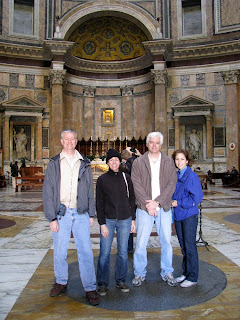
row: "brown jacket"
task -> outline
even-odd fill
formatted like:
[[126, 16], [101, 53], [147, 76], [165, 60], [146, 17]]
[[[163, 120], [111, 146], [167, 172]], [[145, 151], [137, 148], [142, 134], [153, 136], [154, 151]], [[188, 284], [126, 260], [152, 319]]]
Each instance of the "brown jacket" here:
[[[133, 163], [131, 176], [133, 184], [137, 207], [143, 210], [146, 210], [146, 200], [152, 200], [151, 179], [151, 169], [147, 151], [143, 155], [136, 159]], [[161, 152], [160, 177], [159, 175], [160, 189], [160, 195], [153, 200], [159, 201], [159, 206], [165, 210], [163, 211], [169, 211], [171, 206], [172, 200], [172, 196], [175, 190], [177, 179], [176, 168], [173, 160], [168, 156]]]

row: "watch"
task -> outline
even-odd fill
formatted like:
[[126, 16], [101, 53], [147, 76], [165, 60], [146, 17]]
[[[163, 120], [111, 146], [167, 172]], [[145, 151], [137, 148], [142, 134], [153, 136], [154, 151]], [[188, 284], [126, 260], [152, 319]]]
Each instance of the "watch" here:
[[160, 204], [157, 200], [156, 202], [159, 207]]

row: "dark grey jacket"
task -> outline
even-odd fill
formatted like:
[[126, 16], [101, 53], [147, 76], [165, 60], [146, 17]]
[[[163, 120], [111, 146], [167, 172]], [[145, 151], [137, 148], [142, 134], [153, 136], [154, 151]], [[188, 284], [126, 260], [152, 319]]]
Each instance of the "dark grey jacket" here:
[[[43, 199], [44, 213], [46, 218], [50, 222], [56, 217], [59, 211], [60, 205], [60, 154], [59, 154], [52, 158], [51, 158], [47, 168], [43, 186]], [[90, 161], [82, 155], [83, 159], [81, 162], [78, 177], [77, 204], [77, 210], [79, 214], [88, 213], [90, 217], [95, 217], [94, 189], [92, 173], [90, 165]]]

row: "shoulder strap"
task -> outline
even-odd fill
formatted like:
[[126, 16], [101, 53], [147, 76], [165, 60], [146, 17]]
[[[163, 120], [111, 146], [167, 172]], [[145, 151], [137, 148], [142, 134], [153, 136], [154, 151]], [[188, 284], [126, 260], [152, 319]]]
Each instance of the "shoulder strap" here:
[[124, 172], [122, 172], [125, 182], [127, 189], [127, 193], [129, 199], [129, 190], [127, 181], [126, 176]]

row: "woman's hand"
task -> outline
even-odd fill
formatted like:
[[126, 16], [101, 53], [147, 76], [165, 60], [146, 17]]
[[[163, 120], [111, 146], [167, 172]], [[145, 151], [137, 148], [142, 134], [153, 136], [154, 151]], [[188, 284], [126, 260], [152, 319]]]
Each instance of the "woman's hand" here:
[[106, 225], [105, 224], [100, 226], [102, 236], [105, 238], [108, 238], [109, 234], [109, 231]]
[[177, 207], [178, 206], [177, 201], [178, 200], [173, 200], [172, 203], [172, 207]]

